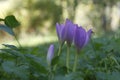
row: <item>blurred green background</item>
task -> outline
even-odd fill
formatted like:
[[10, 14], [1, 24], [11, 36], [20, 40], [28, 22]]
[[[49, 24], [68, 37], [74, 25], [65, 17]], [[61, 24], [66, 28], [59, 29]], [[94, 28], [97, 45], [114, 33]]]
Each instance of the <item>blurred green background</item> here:
[[[56, 32], [55, 29], [55, 25], [57, 22], [62, 23], [64, 23], [66, 18], [67, 18], [71, 20], [75, 23], [80, 25], [87, 29], [93, 28], [95, 38], [96, 36], [98, 37], [107, 33], [114, 33], [119, 32], [120, 22], [120, 0], [23, 0], [0, 0], [0, 18], [5, 18], [5, 16], [10, 15], [14, 15], [21, 24], [21, 26], [16, 28], [15, 31], [19, 39], [21, 44], [27, 46], [34, 45], [40, 43], [55, 41], [57, 40]], [[9, 34], [5, 33], [2, 31], [0, 31], [0, 42], [3, 43], [10, 43], [14, 43], [13, 39]], [[0, 24], [4, 24], [2, 23], [0, 23]]]

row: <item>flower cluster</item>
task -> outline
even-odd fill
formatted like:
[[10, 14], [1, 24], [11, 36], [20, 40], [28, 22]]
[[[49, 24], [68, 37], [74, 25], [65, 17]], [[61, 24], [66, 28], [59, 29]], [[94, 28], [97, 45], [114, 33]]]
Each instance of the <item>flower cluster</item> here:
[[72, 45], [71, 44], [73, 41], [75, 45], [77, 49], [77, 50], [81, 50], [88, 42], [91, 35], [92, 31], [91, 29], [86, 32], [86, 30], [80, 26], [76, 25], [78, 24], [74, 24], [69, 20], [67, 18], [65, 24], [58, 24], [57, 22], [56, 27], [56, 29], [58, 37], [60, 44], [62, 44], [63, 45], [65, 41], [66, 41], [68, 45]]
[[[92, 30], [91, 29], [87, 31], [82, 27], [77, 25], [78, 24], [75, 24], [71, 21], [68, 19], [67, 18], [64, 24], [61, 24], [57, 23], [56, 26], [56, 30], [58, 38], [60, 45], [61, 46], [63, 46], [66, 41], [68, 47], [71, 47], [71, 45], [73, 42], [75, 46], [78, 53], [79, 53], [82, 48], [88, 43], [91, 36]], [[54, 48], [50, 46], [49, 50], [48, 51], [48, 55], [47, 53], [48, 57], [47, 59], [49, 63], [50, 61], [51, 63], [51, 61], [53, 57], [54, 49], [53, 51]], [[67, 65], [70, 65], [68, 63], [67, 61]]]

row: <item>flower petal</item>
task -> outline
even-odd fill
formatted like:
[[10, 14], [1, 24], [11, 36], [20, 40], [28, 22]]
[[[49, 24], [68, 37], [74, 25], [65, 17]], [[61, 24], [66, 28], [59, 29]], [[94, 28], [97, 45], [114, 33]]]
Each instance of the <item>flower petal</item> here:
[[56, 30], [59, 41], [62, 43], [65, 41], [65, 34], [64, 36], [65, 33], [64, 24], [58, 24], [57, 22], [56, 26]]
[[64, 42], [66, 37], [66, 31], [67, 29], [64, 24], [61, 24], [62, 29], [61, 27], [61, 31], [60, 35], [61, 33], [60, 37], [62, 42]]
[[84, 42], [84, 47], [89, 41], [92, 33], [92, 29], [88, 30], [85, 43]]
[[60, 33], [61, 29], [59, 24], [57, 22], [56, 24], [56, 30], [58, 38], [60, 39]]
[[71, 22], [73, 21], [71, 21], [67, 19], [66, 18], [66, 22], [65, 27], [67, 27], [66, 40], [67, 42], [71, 44], [73, 40], [75, 29], [75, 27], [73, 23]]
[[85, 29], [84, 29], [81, 27], [79, 27], [77, 26], [75, 34], [74, 43], [75, 45], [78, 50], [82, 49], [86, 40], [87, 33], [86, 33]]

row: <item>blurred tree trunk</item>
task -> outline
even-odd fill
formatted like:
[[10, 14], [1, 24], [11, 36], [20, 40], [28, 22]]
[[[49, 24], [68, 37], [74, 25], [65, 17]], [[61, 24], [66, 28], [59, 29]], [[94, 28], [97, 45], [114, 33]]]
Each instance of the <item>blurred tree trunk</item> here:
[[[119, 0], [93, 0], [94, 5], [97, 7], [98, 7], [99, 10], [96, 10], [100, 12], [99, 13], [101, 17], [100, 16], [101, 20], [101, 25], [103, 29], [105, 32], [109, 32], [113, 31], [112, 28], [112, 24], [111, 26], [112, 20], [113, 15], [112, 14], [113, 10], [112, 10], [114, 6], [114, 4], [115, 6], [117, 2], [118, 4]], [[100, 9], [101, 7], [101, 11]]]
[[61, 1], [61, 5], [63, 8], [63, 18], [66, 18], [64, 19], [68, 18], [72, 20], [74, 20], [75, 15], [75, 11], [78, 4], [78, 0], [68, 0], [64, 1], [65, 0]]
[[[35, 29], [35, 27], [33, 26], [31, 27], [32, 18], [34, 10], [33, 9], [33, 0], [27, 0], [27, 6], [28, 16], [27, 14], [28, 18], [27, 16], [28, 20], [27, 22], [28, 22], [27, 28], [28, 26], [27, 30], [28, 29], [29, 32], [29, 27], [31, 31], [34, 31]], [[31, 30], [32, 28], [33, 30]]]
[[[107, 32], [111, 31], [111, 16], [112, 10], [112, 6], [110, 6], [107, 4], [105, 4], [105, 5], [102, 11], [103, 11], [101, 15], [102, 20], [101, 18], [102, 22], [102, 26], [104, 31]], [[108, 7], [109, 10], [107, 10]]]
[[72, 20], [74, 20], [75, 15], [75, 11], [78, 4], [78, 0], [67, 0], [67, 10], [69, 14], [69, 18]]

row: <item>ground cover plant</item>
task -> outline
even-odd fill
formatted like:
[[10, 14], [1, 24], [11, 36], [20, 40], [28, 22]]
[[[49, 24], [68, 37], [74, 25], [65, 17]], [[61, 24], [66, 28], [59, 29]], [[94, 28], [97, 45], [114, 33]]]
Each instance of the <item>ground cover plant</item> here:
[[41, 44], [35, 47], [22, 47], [19, 42], [13, 30], [13, 28], [18, 27], [16, 26], [20, 25], [19, 23], [13, 15], [10, 16], [8, 16], [4, 19], [0, 19], [0, 21], [2, 21], [5, 23], [0, 25], [0, 30], [3, 30], [8, 33], [15, 38], [19, 45], [19, 48], [15, 45], [9, 44], [1, 44], [5, 47], [1, 49], [0, 50], [0, 80], [119, 80], [120, 76], [120, 55], [119, 51], [120, 49], [119, 44], [120, 46], [119, 32], [110, 35], [106, 35], [94, 38], [94, 33], [91, 28], [88, 31], [78, 25], [73, 23], [73, 22], [68, 19], [66, 19], [65, 23], [61, 24], [57, 23], [56, 26], [56, 30], [58, 38], [58, 41], [49, 43]]

